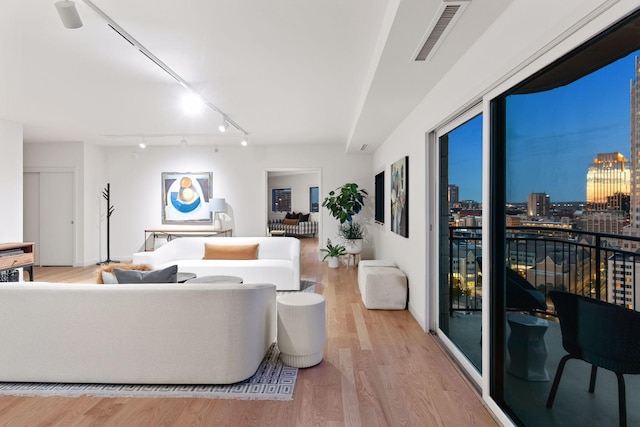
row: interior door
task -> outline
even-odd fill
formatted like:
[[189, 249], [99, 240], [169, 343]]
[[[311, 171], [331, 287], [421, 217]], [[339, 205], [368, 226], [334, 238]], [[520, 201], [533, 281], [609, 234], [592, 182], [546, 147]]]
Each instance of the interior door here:
[[40, 216], [40, 265], [53, 266], [70, 266], [74, 264], [75, 219], [74, 214], [75, 209], [74, 192], [74, 176], [72, 172], [41, 172], [40, 177], [40, 204], [39, 208]]

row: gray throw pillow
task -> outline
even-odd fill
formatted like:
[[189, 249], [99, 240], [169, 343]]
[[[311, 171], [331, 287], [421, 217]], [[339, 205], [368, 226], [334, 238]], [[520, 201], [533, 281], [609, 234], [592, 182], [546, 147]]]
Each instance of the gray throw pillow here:
[[126, 283], [130, 284], [137, 283], [177, 283], [177, 273], [178, 269], [177, 265], [175, 265], [159, 270], [145, 271], [114, 269], [113, 272], [117, 279], [118, 283]]

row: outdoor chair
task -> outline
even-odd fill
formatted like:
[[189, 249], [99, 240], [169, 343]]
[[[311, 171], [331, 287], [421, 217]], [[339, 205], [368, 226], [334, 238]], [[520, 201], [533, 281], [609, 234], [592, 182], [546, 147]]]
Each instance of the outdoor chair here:
[[546, 310], [547, 306], [544, 295], [538, 291], [524, 278], [513, 269], [507, 267], [506, 272], [506, 306], [507, 310], [527, 311], [531, 313], [535, 310]]
[[[516, 271], [507, 267], [506, 270], [506, 309], [510, 311], [526, 311], [532, 314], [536, 309], [545, 311], [547, 307], [544, 295], [540, 292]], [[481, 271], [482, 261], [482, 257], [477, 257], [478, 270]]]
[[[506, 311], [525, 311], [532, 315], [535, 310], [546, 310], [547, 306], [544, 295], [540, 292], [518, 273], [514, 270], [510, 268], [506, 268]], [[478, 265], [481, 266], [481, 257], [478, 257]], [[482, 343], [482, 337], [479, 342]]]
[[618, 383], [619, 413], [619, 426], [627, 426], [625, 384], [623, 374], [640, 374], [640, 333], [640, 313], [620, 306], [569, 293], [552, 291], [550, 296], [555, 305], [561, 328], [563, 346], [569, 354], [565, 355], [559, 363], [546, 406], [550, 409], [553, 404], [564, 366], [568, 360], [574, 358], [583, 360], [592, 365], [589, 387], [589, 392], [593, 393], [595, 388], [597, 369], [599, 367], [615, 372]]

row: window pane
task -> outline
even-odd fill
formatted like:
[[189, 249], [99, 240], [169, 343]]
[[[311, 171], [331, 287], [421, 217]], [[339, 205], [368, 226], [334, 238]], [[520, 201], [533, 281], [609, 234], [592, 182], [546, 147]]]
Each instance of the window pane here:
[[310, 187], [310, 212], [319, 212], [319, 188], [317, 187]]
[[284, 188], [282, 189], [272, 189], [272, 212], [291, 212], [291, 188]]
[[[503, 290], [504, 302], [498, 298], [492, 307], [493, 330], [492, 360], [500, 360], [501, 365], [492, 367], [492, 396], [524, 425], [604, 425], [615, 423], [618, 417], [618, 391], [615, 376], [603, 369], [598, 371], [595, 395], [586, 394], [591, 373], [590, 364], [578, 361], [569, 361], [562, 375], [552, 409], [546, 409], [551, 384], [567, 351], [567, 330], [561, 330], [554, 301], [549, 296], [551, 291], [562, 291], [604, 301], [636, 310], [640, 279], [635, 273], [640, 264], [637, 251], [640, 247], [640, 224], [634, 213], [640, 203], [640, 147], [637, 130], [640, 126], [637, 89], [640, 84], [640, 51], [628, 49], [640, 39], [637, 16], [620, 27], [570, 54], [494, 103], [497, 112], [504, 105], [503, 125], [505, 164], [492, 164], [492, 168], [505, 169], [504, 196], [505, 253], [498, 251], [492, 259], [505, 261], [493, 282]], [[628, 425], [640, 424], [640, 409], [627, 405]], [[640, 392], [640, 383], [627, 382], [627, 396]], [[502, 131], [498, 129], [491, 129], [499, 142]]]
[[481, 336], [482, 308], [481, 237], [482, 209], [482, 114], [439, 138], [441, 158], [440, 203], [441, 208], [440, 261], [439, 327], [481, 373], [482, 367]]

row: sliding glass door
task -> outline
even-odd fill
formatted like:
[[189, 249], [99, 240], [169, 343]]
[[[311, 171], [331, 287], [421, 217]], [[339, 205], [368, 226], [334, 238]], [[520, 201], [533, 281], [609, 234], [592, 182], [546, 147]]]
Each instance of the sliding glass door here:
[[[491, 396], [520, 425], [532, 426], [575, 425], [616, 425], [618, 421], [618, 390], [615, 374], [603, 369], [598, 372], [595, 394], [589, 393], [590, 365], [580, 360], [570, 360], [566, 365], [552, 407], [547, 402], [561, 358], [567, 354], [556, 309], [549, 293], [556, 291], [579, 295], [636, 310], [640, 284], [640, 154], [640, 17], [636, 14], [558, 61], [492, 102], [491, 154], [492, 170], [492, 217], [490, 221], [494, 242], [491, 248]], [[640, 409], [631, 403], [640, 391], [638, 376], [627, 379], [627, 425], [640, 425]], [[630, 340], [640, 339], [636, 333]], [[589, 331], [581, 330], [586, 337]]]
[[481, 337], [482, 303], [481, 241], [482, 207], [482, 115], [479, 115], [438, 137], [440, 157], [439, 202], [440, 209], [439, 220], [440, 227], [439, 252], [439, 330], [459, 349], [478, 372], [482, 369], [482, 348]]

